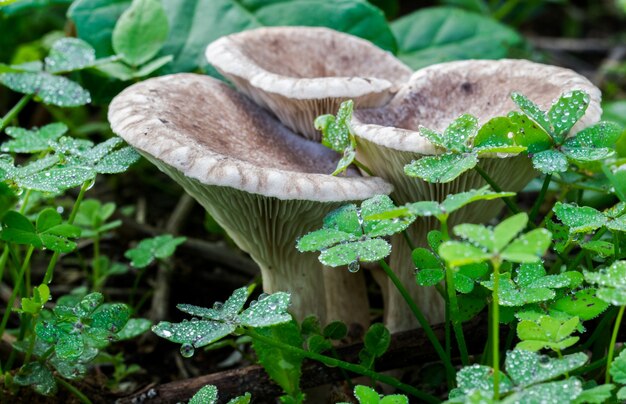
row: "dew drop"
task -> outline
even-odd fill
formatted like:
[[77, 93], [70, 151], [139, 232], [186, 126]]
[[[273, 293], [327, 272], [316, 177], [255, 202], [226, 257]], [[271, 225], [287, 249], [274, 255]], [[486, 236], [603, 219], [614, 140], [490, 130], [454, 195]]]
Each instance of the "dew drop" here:
[[186, 344], [181, 345], [180, 350], [181, 355], [186, 358], [189, 358], [193, 356], [195, 352], [194, 346], [188, 343], [184, 343]]
[[359, 262], [355, 260], [355, 261], [350, 262], [348, 265], [348, 271], [352, 273], [355, 273], [359, 271], [360, 267]]

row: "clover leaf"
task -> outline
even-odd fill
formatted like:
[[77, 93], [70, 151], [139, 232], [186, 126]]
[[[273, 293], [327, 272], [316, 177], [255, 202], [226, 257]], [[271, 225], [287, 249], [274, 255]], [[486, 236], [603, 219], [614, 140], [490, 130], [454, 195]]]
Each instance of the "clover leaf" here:
[[597, 272], [584, 271], [584, 275], [587, 282], [598, 285], [597, 296], [599, 298], [610, 304], [617, 306], [622, 306], [626, 305], [626, 261], [617, 261], [607, 268], [602, 268]]
[[6, 134], [14, 139], [4, 142], [0, 147], [1, 152], [27, 153], [36, 153], [51, 150], [51, 144], [60, 138], [68, 129], [66, 125], [62, 123], [52, 123], [37, 129], [30, 130], [17, 127], [9, 127], [5, 129]]
[[60, 252], [65, 253], [73, 251], [76, 247], [76, 243], [70, 239], [80, 237], [80, 228], [63, 222], [61, 215], [52, 208], [48, 208], [41, 211], [36, 220], [36, 225], [33, 225], [30, 220], [21, 214], [15, 211], [11, 211], [6, 214], [3, 220], [3, 226], [0, 234], [0, 238], [5, 241], [9, 241], [18, 244], [32, 245], [36, 248], [40, 248], [44, 247], [56, 252]]
[[517, 334], [521, 342], [516, 345], [516, 349], [522, 349], [532, 351], [538, 351], [544, 348], [548, 348], [553, 350], [559, 352], [575, 344], [579, 339], [579, 337], [570, 335], [576, 330], [579, 323], [579, 317], [573, 317], [565, 321], [560, 320], [550, 316], [541, 316], [537, 321], [523, 320], [517, 325]]
[[322, 132], [322, 144], [337, 152], [342, 153], [342, 157], [338, 163], [336, 170], [332, 174], [333, 176], [345, 171], [354, 161], [356, 156], [356, 143], [355, 136], [352, 132], [350, 126], [354, 105], [353, 100], [348, 100], [341, 103], [336, 115], [327, 114], [319, 116], [314, 120], [314, 125], [317, 130]]
[[210, 344], [232, 333], [239, 327], [243, 326], [256, 328], [273, 326], [291, 321], [291, 316], [287, 311], [290, 301], [290, 294], [283, 292], [278, 292], [270, 295], [262, 294], [257, 301], [252, 301], [247, 309], [242, 310], [249, 294], [248, 287], [243, 287], [234, 291], [230, 298], [223, 303], [218, 302], [211, 308], [206, 308], [185, 304], [177, 305], [178, 309], [194, 316], [193, 320], [179, 323], [161, 322], [152, 327], [152, 331], [161, 337], [173, 342], [182, 344], [181, 353], [187, 357], [193, 355], [194, 349]]
[[[529, 99], [518, 93], [512, 93], [512, 99], [524, 113], [529, 118], [536, 124], [530, 132], [525, 130], [519, 135], [518, 144], [525, 144], [532, 155], [533, 164], [536, 169], [546, 174], [553, 174], [567, 171], [570, 163], [583, 164], [602, 160], [614, 154], [614, 146], [622, 131], [619, 125], [608, 122], [601, 122], [584, 129], [574, 136], [570, 133], [575, 124], [585, 113], [590, 101], [589, 95], [582, 90], [575, 90], [564, 94], [554, 102], [547, 113], [543, 111]], [[513, 119], [519, 121], [519, 115]]]
[[358, 270], [358, 262], [372, 262], [380, 260], [389, 255], [391, 248], [390, 244], [382, 238], [403, 231], [415, 218], [410, 215], [401, 219], [387, 219], [379, 220], [371, 218], [382, 213], [396, 208], [390, 198], [384, 195], [379, 195], [362, 202], [361, 207], [357, 209], [356, 205], [346, 205], [328, 214], [324, 219], [323, 228], [302, 236], [297, 242], [296, 248], [301, 252], [321, 251], [319, 259], [323, 264], [335, 267], [348, 264], [351, 270]]
[[172, 256], [178, 246], [186, 241], [186, 237], [175, 237], [171, 235], [163, 235], [152, 238], [141, 240], [136, 247], [126, 251], [125, 257], [131, 260], [131, 266], [138, 268], [145, 268], [157, 259], [165, 259]]

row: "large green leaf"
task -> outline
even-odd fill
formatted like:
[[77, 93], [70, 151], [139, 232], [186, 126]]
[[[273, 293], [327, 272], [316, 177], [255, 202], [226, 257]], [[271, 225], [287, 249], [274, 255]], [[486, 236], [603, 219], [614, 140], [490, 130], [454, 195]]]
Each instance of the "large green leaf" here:
[[8, 73], [0, 74], [0, 83], [19, 93], [36, 95], [41, 99], [43, 103], [64, 107], [73, 107], [87, 104], [92, 101], [89, 92], [76, 83], [62, 76], [57, 76], [44, 72], [20, 72], [18, 73]]
[[438, 7], [419, 10], [395, 21], [391, 26], [398, 43], [398, 56], [406, 63], [416, 69], [436, 63], [455, 60], [476, 58], [483, 59], [497, 59], [506, 57], [510, 48], [520, 45], [523, 41], [520, 35], [513, 30], [487, 17], [455, 8], [447, 7]]
[[[165, 73], [195, 70], [206, 65], [204, 58], [204, 50], [207, 44], [222, 36], [245, 30], [266, 26], [324, 26], [365, 38], [384, 49], [392, 51], [396, 49], [395, 40], [382, 12], [363, 0], [272, 0], [268, 1], [250, 0], [163, 0], [163, 5], [169, 20], [170, 33], [159, 55], [174, 55], [174, 60], [163, 69]], [[112, 55], [111, 33], [117, 19], [131, 2], [127, 0], [79, 0], [70, 8], [69, 15], [76, 24], [79, 37], [90, 43], [100, 56]]]
[[438, 183], [444, 183], [452, 181], [466, 171], [473, 168], [478, 162], [478, 158], [474, 153], [462, 154], [448, 153], [443, 155], [423, 157], [405, 166], [404, 171], [409, 176], [420, 178], [428, 182]]

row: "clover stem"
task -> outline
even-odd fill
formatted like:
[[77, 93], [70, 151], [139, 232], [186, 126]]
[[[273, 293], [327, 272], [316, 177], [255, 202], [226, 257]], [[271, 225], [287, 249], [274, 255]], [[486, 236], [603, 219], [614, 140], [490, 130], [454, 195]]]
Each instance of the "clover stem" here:
[[34, 96], [31, 94], [27, 94], [22, 97], [5, 116], [0, 119], [0, 131], [4, 130], [8, 124], [12, 121]]
[[410, 296], [409, 293], [402, 283], [389, 266], [384, 260], [380, 260], [379, 262], [384, 271], [390, 279], [408, 305], [410, 309], [421, 326], [424, 330], [427, 337], [433, 346], [442, 361], [447, 372], [448, 380], [454, 380], [455, 372], [449, 356], [445, 352], [441, 344], [434, 333], [430, 325], [421, 311]]
[[499, 298], [498, 294], [499, 290], [499, 271], [501, 263], [500, 259], [492, 259], [493, 273], [492, 309], [492, 354], [494, 374], [493, 380], [494, 384], [494, 400], [499, 400], [500, 363], [499, 354]]
[[552, 174], [546, 174], [542, 187], [536, 200], [531, 210], [529, 217], [529, 222], [534, 222], [544, 201], [548, 189], [551, 182]]
[[614, 230], [613, 234], [614, 252], [614, 256], [615, 260], [619, 259], [621, 254], [620, 245], [620, 241], [619, 232]]
[[55, 380], [62, 386], [77, 398], [81, 403], [86, 404], [92, 404], [92, 401], [79, 390], [69, 383], [60, 377], [55, 377]]
[[365, 165], [359, 161], [355, 158], [353, 161], [353, 165], [354, 164], [360, 169], [370, 176], [374, 176], [373, 172]]
[[614, 351], [617, 339], [618, 333], [621, 323], [626, 305], [620, 307], [618, 312], [608, 350], [607, 356], [605, 376], [605, 383], [607, 384], [611, 382], [611, 377], [610, 372], [611, 364], [613, 360]]
[[93, 255], [92, 264], [93, 274], [92, 272], [93, 280], [93, 290], [97, 292], [100, 288], [100, 278], [101, 274], [100, 267], [100, 240], [99, 233], [96, 233], [93, 238]]
[[[498, 186], [492, 178], [477, 164], [474, 169], [487, 183], [496, 192], [502, 192], [502, 188]], [[501, 198], [510, 211], [515, 214], [520, 213], [520, 209], [519, 208], [512, 199], [507, 197], [508, 198]]]
[[31, 257], [35, 247], [30, 245], [25, 256], [17, 278], [11, 294], [7, 302], [6, 309], [2, 318], [0, 325], [0, 336], [4, 334], [12, 309], [14, 303], [18, 292], [24, 279], [25, 272], [29, 265]]
[[290, 345], [265, 336], [258, 333], [252, 329], [248, 328], [243, 332], [252, 338], [267, 344], [279, 348], [281, 351], [290, 352], [296, 355], [317, 361], [329, 367], [338, 367], [347, 371], [362, 375], [370, 378], [373, 380], [387, 384], [397, 389], [414, 396], [423, 402], [432, 403], [438, 403], [441, 401], [433, 396], [401, 382], [393, 377], [375, 372], [365, 367], [347, 362], [338, 359], [308, 351], [301, 348]]
[[[76, 199], [69, 217], [67, 223], [71, 225], [73, 224], [77, 214], [80, 206], [84, 198], [86, 192], [93, 184], [93, 180], [89, 180], [82, 184], [82, 185], [78, 195]], [[51, 258], [42, 282], [44, 284], [49, 284], [52, 280], [54, 269], [58, 260], [60, 253], [55, 251]]]

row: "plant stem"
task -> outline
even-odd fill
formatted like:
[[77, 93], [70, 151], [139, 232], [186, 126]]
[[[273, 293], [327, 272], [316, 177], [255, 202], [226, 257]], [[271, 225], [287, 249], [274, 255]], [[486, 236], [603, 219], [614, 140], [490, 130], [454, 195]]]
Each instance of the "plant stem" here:
[[100, 267], [100, 238], [98, 232], [93, 238], [93, 245], [94, 255], [92, 261], [93, 291], [99, 291], [100, 287], [100, 278], [101, 274]]
[[366, 166], [355, 158], [353, 161], [353, 165], [354, 164], [360, 169], [370, 176], [374, 176], [374, 173]]
[[606, 365], [605, 378], [605, 383], [607, 384], [611, 382], [610, 368], [613, 360], [614, 351], [617, 339], [618, 333], [626, 306], [621, 306], [618, 312], [608, 350]]
[[493, 280], [492, 303], [492, 351], [494, 375], [493, 374], [494, 390], [494, 400], [499, 401], [499, 381], [500, 377], [499, 372], [500, 363], [499, 356], [499, 298], [498, 294], [499, 290], [499, 269], [501, 263], [499, 259], [492, 260], [493, 270]]
[[544, 179], [543, 185], [537, 198], [531, 210], [529, 217], [529, 222], [534, 222], [536, 218], [540, 208], [543, 203], [545, 199], [546, 194], [550, 184], [552, 176], [551, 174], [547, 174]]
[[22, 97], [5, 116], [0, 119], [0, 131], [4, 130], [8, 124], [12, 121], [34, 96], [31, 94], [27, 94]]
[[[502, 190], [479, 165], [475, 165], [474, 169], [492, 188], [496, 192], [503, 192]], [[511, 198], [501, 198], [503, 202], [504, 202], [511, 212], [515, 214], [520, 213], [520, 209], [519, 208]]]
[[79, 390], [69, 383], [60, 377], [55, 377], [55, 380], [77, 398], [81, 403], [86, 404], [92, 404], [92, 401], [85, 395]]
[[614, 230], [613, 234], [614, 252], [614, 256], [615, 260], [619, 260], [620, 256], [621, 256], [620, 245], [620, 239], [619, 232]]
[[0, 324], [0, 336], [4, 335], [5, 330], [11, 313], [13, 305], [17, 296], [18, 291], [21, 287], [26, 269], [29, 265], [32, 254], [34, 250], [34, 246], [30, 245], [28, 249], [23, 261], [19, 274], [8, 301], [6, 307], [2, 320]]
[[[74, 221], [81, 203], [87, 190], [93, 185], [93, 180], [89, 180], [82, 185], [67, 222], [69, 224], [73, 224]], [[59, 252], [54, 252], [52, 256], [48, 266], [42, 284], [49, 284], [52, 280], [54, 269], [60, 254]]]
[[383, 374], [378, 373], [365, 367], [347, 362], [327, 356], [308, 351], [298, 347], [292, 346], [265, 336], [258, 333], [252, 329], [246, 329], [244, 333], [253, 338], [264, 343], [278, 348], [282, 351], [290, 352], [295, 355], [311, 359], [330, 367], [338, 367], [347, 371], [362, 375], [370, 378], [373, 380], [387, 384], [413, 396], [424, 402], [431, 403], [439, 403], [440, 401], [436, 397], [421, 391], [394, 378]]
[[406, 302], [421, 326], [424, 330], [427, 337], [433, 346], [445, 366], [447, 373], [449, 379], [454, 379], [455, 372], [451, 362], [450, 357], [446, 355], [443, 348], [425, 317], [419, 308], [412, 299], [407, 290], [393, 271], [383, 259], [378, 262]]
[[[460, 315], [454, 279], [454, 273], [453, 268], [448, 267], [445, 271], [446, 277], [446, 283], [449, 316], [453, 327], [463, 365], [465, 366], [469, 365], [469, 357], [462, 326], [462, 322], [460, 320]], [[441, 226], [442, 239], [444, 242], [450, 240], [447, 219], [447, 215], [443, 215], [439, 218]]]

